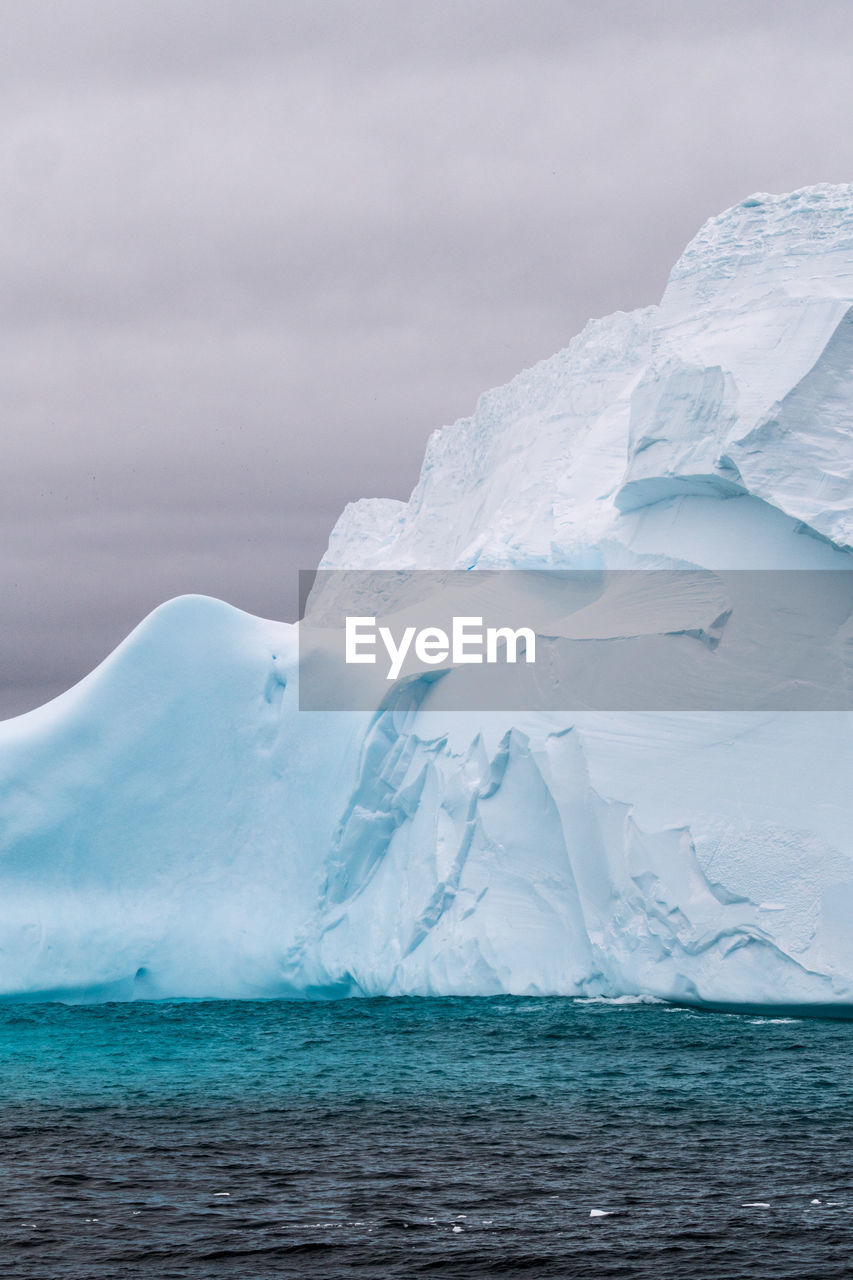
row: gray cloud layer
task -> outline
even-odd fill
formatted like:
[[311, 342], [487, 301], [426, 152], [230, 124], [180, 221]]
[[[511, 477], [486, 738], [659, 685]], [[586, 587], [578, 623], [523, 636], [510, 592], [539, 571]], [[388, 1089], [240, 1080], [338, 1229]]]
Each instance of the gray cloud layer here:
[[0, 481], [0, 714], [11, 714], [58, 692], [89, 670], [149, 609], [175, 593], [206, 591], [262, 615], [293, 616], [296, 568], [315, 564], [342, 504], [364, 494], [408, 495], [429, 430], [470, 411], [478, 393], [564, 345], [588, 317], [657, 300], [673, 261], [704, 218], [752, 192], [853, 177], [852, 6], [839, 3], [520, 0], [389, 1], [365, 0], [0, 0], [0, 371], [3, 459]]

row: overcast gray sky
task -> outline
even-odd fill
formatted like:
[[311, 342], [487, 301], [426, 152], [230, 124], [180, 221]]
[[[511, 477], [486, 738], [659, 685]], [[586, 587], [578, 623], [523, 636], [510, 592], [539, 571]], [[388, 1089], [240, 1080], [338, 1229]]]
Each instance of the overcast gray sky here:
[[85, 675], [153, 606], [180, 592], [208, 592], [263, 616], [294, 616], [297, 568], [315, 565], [340, 508], [358, 496], [409, 496], [429, 431], [470, 412], [479, 393], [565, 345], [588, 317], [657, 301], [670, 267], [703, 220], [750, 193], [853, 178], [853, 4], [832, 0], [454, 0], [0, 0], [0, 378], [3, 452], [0, 473], [0, 717], [34, 706]]

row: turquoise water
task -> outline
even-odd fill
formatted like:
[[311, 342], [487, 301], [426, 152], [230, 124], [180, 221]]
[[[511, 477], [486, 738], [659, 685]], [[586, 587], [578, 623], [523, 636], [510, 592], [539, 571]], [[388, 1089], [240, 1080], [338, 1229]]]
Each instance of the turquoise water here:
[[501, 998], [491, 999], [8, 1005], [0, 1007], [0, 1243], [5, 1275], [25, 1277], [579, 1276], [826, 1277], [850, 1275], [853, 1236], [853, 1022], [700, 1012], [663, 1005]]

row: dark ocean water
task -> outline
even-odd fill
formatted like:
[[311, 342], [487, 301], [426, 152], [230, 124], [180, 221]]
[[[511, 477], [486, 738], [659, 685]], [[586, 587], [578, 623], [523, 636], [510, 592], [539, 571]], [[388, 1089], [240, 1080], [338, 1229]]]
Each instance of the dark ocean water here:
[[150, 1277], [490, 1277], [821, 1278], [853, 1276], [853, 1023], [705, 1013], [659, 1005], [501, 999], [161, 1003], [0, 1006], [0, 1271], [4, 1277]]

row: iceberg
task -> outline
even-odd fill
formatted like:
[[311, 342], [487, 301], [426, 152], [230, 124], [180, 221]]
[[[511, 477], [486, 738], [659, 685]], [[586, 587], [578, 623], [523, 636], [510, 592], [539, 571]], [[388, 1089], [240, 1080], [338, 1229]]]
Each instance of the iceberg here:
[[[448, 711], [440, 680], [415, 679], [365, 711], [300, 711], [298, 625], [261, 620], [206, 597], [182, 597], [157, 608], [94, 673], [50, 704], [0, 725], [0, 992], [6, 998], [123, 999], [142, 997], [561, 994], [587, 998], [661, 999], [715, 1007], [853, 1009], [853, 715], [846, 710]], [[782, 196], [758, 194], [707, 222], [676, 264], [660, 305], [593, 321], [562, 351], [481, 398], [472, 416], [433, 433], [410, 501], [364, 500], [349, 505], [332, 531], [322, 570], [391, 570], [853, 570], [853, 186], [820, 185]], [[614, 630], [613, 614], [602, 604], [574, 625]], [[717, 603], [703, 599], [702, 627], [719, 623]], [[853, 629], [839, 638], [853, 652]]]

